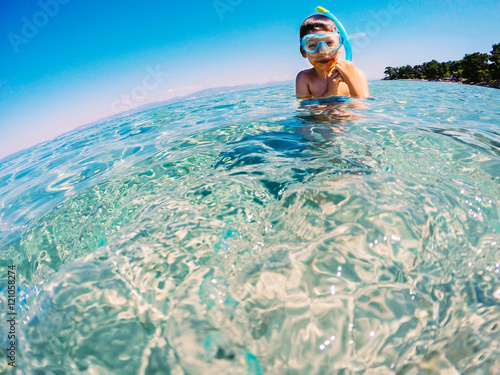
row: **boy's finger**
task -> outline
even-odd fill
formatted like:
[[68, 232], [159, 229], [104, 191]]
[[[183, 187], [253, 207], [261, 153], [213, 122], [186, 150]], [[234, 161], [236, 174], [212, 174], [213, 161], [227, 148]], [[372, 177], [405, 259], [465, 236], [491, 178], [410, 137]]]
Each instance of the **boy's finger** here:
[[344, 72], [342, 68], [341, 68], [339, 69], [338, 70], [338, 74], [339, 76], [343, 76]]
[[347, 67], [342, 66], [338, 66], [337, 64], [337, 70], [339, 71], [340, 75], [345, 76], [343, 75], [348, 74], [349, 71]]
[[344, 70], [344, 68], [343, 64], [341, 64], [337, 63], [335, 69], [340, 72], [343, 70]]

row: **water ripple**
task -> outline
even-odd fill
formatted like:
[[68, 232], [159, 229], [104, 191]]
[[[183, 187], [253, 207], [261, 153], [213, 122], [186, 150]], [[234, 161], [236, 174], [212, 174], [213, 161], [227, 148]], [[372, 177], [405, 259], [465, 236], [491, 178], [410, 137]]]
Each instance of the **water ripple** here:
[[[5, 265], [16, 263], [18, 278], [18, 367], [29, 373], [201, 373], [205, 374], [444, 373], [492, 373], [498, 368], [500, 317], [500, 118], [498, 90], [461, 85], [415, 82], [379, 82], [371, 85], [373, 99], [298, 107], [290, 85], [221, 95], [166, 106], [78, 130], [0, 161], [0, 246], [2, 250], [2, 279], [6, 281]], [[9, 372], [3, 348], [0, 371]], [[1, 290], [0, 303], [7, 304], [7, 291]]]

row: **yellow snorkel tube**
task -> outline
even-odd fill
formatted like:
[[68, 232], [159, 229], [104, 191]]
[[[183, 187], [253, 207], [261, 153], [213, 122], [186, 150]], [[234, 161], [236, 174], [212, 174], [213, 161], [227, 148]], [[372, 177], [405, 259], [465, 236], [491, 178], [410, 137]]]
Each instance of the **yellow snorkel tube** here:
[[333, 14], [323, 7], [319, 6], [315, 9], [318, 11], [322, 14], [329, 18], [333, 20], [336, 25], [339, 32], [343, 40], [346, 56], [346, 60], [352, 61], [352, 48], [350, 40], [343, 26], [340, 22]]

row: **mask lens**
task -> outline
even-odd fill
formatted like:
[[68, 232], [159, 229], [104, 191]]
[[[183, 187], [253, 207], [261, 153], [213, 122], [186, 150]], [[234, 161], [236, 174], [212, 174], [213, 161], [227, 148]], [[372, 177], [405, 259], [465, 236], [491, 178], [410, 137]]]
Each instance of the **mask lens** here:
[[337, 33], [326, 33], [322, 34], [309, 34], [303, 37], [302, 41], [302, 45], [305, 51], [309, 53], [316, 53], [320, 46], [322, 44], [326, 46], [329, 52], [333, 52], [339, 49], [341, 45], [340, 39], [340, 35]]

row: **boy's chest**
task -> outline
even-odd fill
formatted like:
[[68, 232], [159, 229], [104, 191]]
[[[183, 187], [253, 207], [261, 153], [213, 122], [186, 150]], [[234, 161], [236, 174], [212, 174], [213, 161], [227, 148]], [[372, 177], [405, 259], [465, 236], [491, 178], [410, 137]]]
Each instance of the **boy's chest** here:
[[309, 89], [313, 97], [319, 97], [342, 96], [350, 96], [349, 86], [344, 82], [337, 82], [339, 83], [332, 82], [328, 83], [326, 80], [320, 79], [313, 79], [309, 85]]

